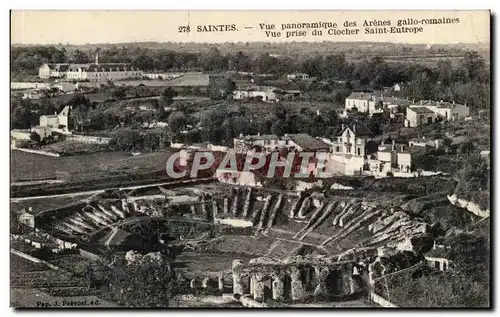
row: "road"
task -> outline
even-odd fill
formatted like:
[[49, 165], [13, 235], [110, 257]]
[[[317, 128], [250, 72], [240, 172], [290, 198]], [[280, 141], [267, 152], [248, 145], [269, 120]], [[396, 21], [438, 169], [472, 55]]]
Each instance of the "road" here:
[[70, 193], [50, 195], [21, 197], [11, 198], [11, 202], [17, 202], [33, 200], [42, 199], [61, 197], [72, 197], [85, 196], [103, 193], [107, 190], [112, 189], [127, 190], [131, 190], [150, 187], [164, 186], [182, 184], [189, 184], [201, 182], [211, 180], [215, 180], [210, 177], [208, 178], [204, 178], [188, 180], [176, 181], [165, 182], [152, 184], [133, 186], [124, 187], [118, 188], [111, 188], [89, 191], [85, 191]]

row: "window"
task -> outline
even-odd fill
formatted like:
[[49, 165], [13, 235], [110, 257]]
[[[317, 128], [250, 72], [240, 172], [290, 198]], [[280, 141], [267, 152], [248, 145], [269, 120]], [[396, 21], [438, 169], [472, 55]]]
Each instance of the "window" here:
[[446, 271], [447, 269], [447, 263], [445, 260], [443, 263], [443, 271]]
[[340, 152], [340, 147], [338, 146], [336, 146], [336, 152]]
[[361, 150], [358, 146], [357, 151], [357, 155], [361, 155]]

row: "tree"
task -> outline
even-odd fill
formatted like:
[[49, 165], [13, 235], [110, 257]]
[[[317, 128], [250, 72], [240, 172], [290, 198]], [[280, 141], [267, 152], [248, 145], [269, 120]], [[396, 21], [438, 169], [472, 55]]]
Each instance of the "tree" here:
[[161, 101], [163, 102], [159, 103], [167, 106], [171, 105], [173, 102], [173, 97], [174, 99], [177, 95], [177, 91], [175, 91], [172, 87], [168, 87], [162, 92], [161, 97]]
[[126, 97], [126, 91], [125, 87], [121, 86], [119, 86], [114, 89], [112, 93], [112, 96], [117, 99], [122, 99]]
[[169, 126], [172, 131], [172, 132], [177, 133], [184, 127], [186, 123], [186, 119], [185, 115], [181, 112], [177, 111], [173, 111], [168, 118], [168, 122]]
[[234, 81], [230, 78], [227, 78], [225, 82], [224, 93], [224, 97], [225, 99], [232, 95], [233, 91], [236, 90], [236, 85]]
[[487, 79], [488, 75], [488, 71], [486, 70], [485, 63], [484, 59], [480, 56], [478, 52], [473, 51], [467, 52], [461, 63], [462, 67], [467, 70], [470, 81], [483, 81], [483, 82]]
[[143, 138], [144, 138], [144, 149], [150, 151], [155, 151], [159, 148], [160, 144], [160, 137], [158, 134], [154, 133], [146, 133]]
[[271, 128], [271, 132], [276, 135], [279, 136], [283, 136], [284, 134], [284, 122], [282, 119], [278, 119], [274, 124], [272, 124]]
[[473, 152], [475, 147], [471, 140], [468, 140], [464, 142], [459, 146], [459, 152], [463, 154], [469, 155]]
[[126, 129], [128, 130], [122, 130], [118, 132], [111, 138], [110, 143], [110, 147], [115, 148], [123, 152], [128, 152], [135, 151], [143, 149], [143, 140], [138, 131], [134, 130]]
[[159, 103], [157, 106], [157, 119], [158, 121], [162, 121], [168, 118], [168, 116], [165, 110], [164, 106]]
[[89, 62], [89, 59], [87, 55], [83, 52], [78, 49], [76, 49], [73, 53], [73, 62], [76, 64], [84, 64]]
[[109, 289], [110, 293], [108, 295], [119, 304], [128, 307], [168, 307], [172, 298], [177, 293], [175, 274], [170, 265], [171, 258], [160, 252], [150, 253], [143, 256], [136, 253], [134, 259], [128, 260], [124, 259], [123, 256], [115, 255], [108, 268]]
[[452, 143], [452, 140], [450, 138], [446, 137], [444, 138], [443, 139], [443, 145], [445, 148], [445, 152], [448, 153], [449, 153]]
[[37, 144], [41, 142], [41, 138], [39, 134], [33, 131], [33, 132], [30, 133], [30, 140], [31, 140], [37, 143]]

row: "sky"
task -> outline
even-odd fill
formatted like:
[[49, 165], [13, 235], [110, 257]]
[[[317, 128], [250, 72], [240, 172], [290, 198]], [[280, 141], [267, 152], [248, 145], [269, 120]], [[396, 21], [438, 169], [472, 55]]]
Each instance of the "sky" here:
[[[147, 41], [166, 42], [206, 42], [210, 43], [267, 41], [271, 42], [304, 41], [359, 41], [434, 44], [477, 43], [490, 43], [490, 11], [272, 11], [102, 11], [11, 11], [11, 42], [15, 44], [77, 44], [143, 42]], [[281, 23], [316, 22], [330, 22], [338, 24], [336, 29], [341, 30], [345, 21], [356, 22], [358, 27], [367, 22], [391, 21], [391, 26], [397, 26], [398, 20], [440, 18], [444, 17], [458, 19], [458, 24], [422, 25], [422, 32], [415, 34], [366, 34], [363, 28], [355, 35], [328, 35], [324, 29], [322, 36], [313, 36], [310, 29], [305, 36], [286, 36], [286, 31], [281, 30]], [[214, 25], [235, 25], [237, 31], [219, 32], [197, 32], [197, 26]], [[261, 23], [274, 24], [276, 28], [267, 30], [281, 32], [280, 37], [272, 37], [259, 27]], [[179, 32], [179, 26], [190, 26], [190, 32]]]

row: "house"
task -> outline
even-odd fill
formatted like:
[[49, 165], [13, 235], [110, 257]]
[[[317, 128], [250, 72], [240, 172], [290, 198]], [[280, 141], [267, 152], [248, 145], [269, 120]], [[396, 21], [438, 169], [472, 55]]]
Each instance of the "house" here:
[[137, 68], [131, 66], [127, 64], [100, 64], [96, 63], [94, 64], [90, 64], [86, 70], [87, 72], [87, 79], [92, 82], [103, 81], [109, 81], [122, 80], [130, 78], [138, 78], [142, 77], [142, 71]]
[[95, 63], [89, 64], [56, 64], [56, 66], [50, 66], [53, 64], [45, 64], [40, 67], [39, 72], [40, 78], [47, 78], [47, 74], [51, 77], [66, 77], [66, 79], [78, 81], [83, 80], [88, 80], [93, 82], [102, 81], [108, 81], [123, 80], [129, 78], [138, 78], [142, 77], [143, 73], [141, 70], [124, 63], [113, 63], [99, 64], [98, 53], [95, 59]]
[[241, 136], [233, 139], [234, 145], [234, 149], [236, 153], [246, 153], [254, 148], [259, 147], [263, 150], [270, 152], [276, 150], [281, 147], [285, 147], [287, 142], [284, 140], [282, 140], [277, 136], [273, 134], [263, 135], [255, 135]]
[[453, 263], [450, 259], [451, 257], [450, 253], [450, 249], [448, 246], [436, 244], [435, 241], [433, 248], [428, 252], [424, 256], [426, 262], [429, 266], [434, 268], [440, 271], [446, 271], [452, 268]]
[[356, 108], [358, 112], [368, 112], [369, 110], [369, 103], [372, 99], [372, 95], [371, 93], [361, 92], [353, 92], [346, 98], [345, 103], [345, 109], [347, 110], [351, 110], [354, 108]]
[[330, 154], [325, 165], [325, 169], [327, 173], [334, 175], [361, 175], [365, 164], [365, 160], [364, 157], [360, 156], [344, 155], [340, 154], [330, 153]]
[[409, 173], [411, 172], [411, 154], [408, 152], [403, 150], [399, 152], [396, 152], [396, 163], [400, 172]]
[[68, 129], [68, 120], [70, 108], [70, 106], [65, 106], [61, 111], [59, 114], [49, 115], [42, 115], [40, 118], [40, 126], [44, 127], [61, 129], [66, 130]]
[[484, 150], [480, 152], [480, 156], [484, 159], [489, 159], [490, 157], [490, 151], [488, 150]]
[[150, 79], [157, 80], [157, 79], [164, 80], [169, 80], [181, 77], [182, 75], [183, 74], [175, 73], [145, 73], [142, 75]]
[[70, 106], [65, 106], [59, 114], [55, 113], [54, 115], [41, 115], [39, 121], [39, 125], [31, 128], [31, 132], [35, 132], [43, 139], [53, 134], [51, 132], [56, 132], [64, 134], [72, 134], [69, 130], [68, 120], [69, 116]]
[[299, 151], [329, 152], [331, 146], [321, 140], [311, 136], [307, 134], [287, 134], [283, 139], [287, 141], [287, 148], [293, 148]]
[[455, 102], [449, 103], [451, 102], [445, 102], [441, 101], [421, 101], [421, 105], [422, 105], [433, 111], [438, 119], [452, 121], [469, 117], [470, 113], [469, 107], [465, 105], [457, 104]]
[[88, 76], [88, 72], [87, 72], [89, 65], [90, 64], [71, 64], [68, 69], [66, 73], [66, 79], [78, 81], [81, 80], [86, 80]]
[[336, 154], [346, 154], [362, 156], [369, 154], [366, 147], [367, 143], [367, 140], [372, 138], [373, 134], [367, 126], [362, 123], [356, 122], [354, 123], [342, 125], [342, 127], [336, 138], [332, 142], [332, 152]]
[[233, 91], [233, 95], [232, 96], [233, 100], [241, 100], [255, 98], [260, 98], [266, 102], [274, 102], [278, 101], [276, 91], [276, 87], [260, 86], [256, 86], [243, 90], [237, 90]]
[[[34, 228], [35, 228], [35, 218], [33, 214], [25, 211], [24, 211], [18, 215], [18, 218], [17, 218], [19, 222], [29, 227]], [[30, 211], [32, 211], [30, 206]]]
[[434, 111], [424, 106], [410, 106], [406, 111], [405, 127], [414, 127], [421, 126], [425, 124], [430, 124], [436, 121], [436, 116]]
[[393, 142], [391, 148], [383, 148], [377, 152], [377, 156], [378, 166], [376, 161], [371, 162], [377, 166], [374, 168], [369, 168], [372, 170], [377, 170], [377, 172], [394, 172], [411, 173], [411, 153], [405, 150], [403, 144], [398, 151], [395, 143], [393, 139]]
[[304, 80], [309, 79], [309, 75], [304, 73], [292, 73], [287, 75], [287, 80]]
[[54, 64], [44, 63], [43, 65], [39, 67], [39, 72], [38, 77], [43, 79], [54, 78], [62, 78], [66, 76], [66, 73], [70, 65], [71, 64]]
[[443, 146], [443, 140], [439, 139], [427, 139], [424, 137], [420, 137], [422, 138], [413, 138], [409, 140], [408, 145], [411, 147], [427, 147], [427, 146], [436, 148], [437, 150], [442, 144]]

